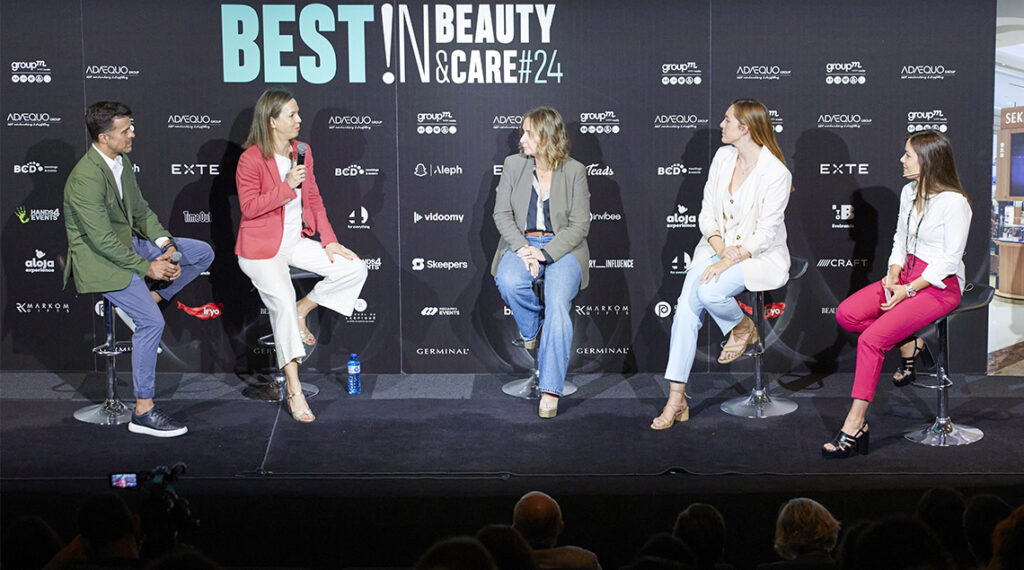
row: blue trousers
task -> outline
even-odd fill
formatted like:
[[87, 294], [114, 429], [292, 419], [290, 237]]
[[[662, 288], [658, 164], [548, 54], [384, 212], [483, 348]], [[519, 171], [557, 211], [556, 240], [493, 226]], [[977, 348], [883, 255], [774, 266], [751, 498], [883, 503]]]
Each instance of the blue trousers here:
[[668, 361], [665, 374], [667, 380], [687, 383], [695, 356], [698, 333], [703, 323], [705, 311], [710, 314], [724, 334], [728, 334], [742, 319], [743, 313], [734, 297], [745, 289], [742, 269], [738, 264], [732, 266], [721, 274], [717, 282], [701, 283], [700, 278], [706, 268], [719, 260], [717, 255], [708, 259], [691, 265], [688, 269], [682, 290], [676, 305], [676, 311], [672, 326]]
[[[102, 293], [104, 297], [120, 308], [135, 322], [136, 328], [132, 338], [132, 360], [134, 393], [136, 398], [152, 398], [155, 393], [155, 372], [157, 352], [165, 321], [144, 280], [134, 273], [130, 283], [122, 290]], [[158, 291], [163, 300], [169, 299], [197, 276], [208, 268], [214, 257], [212, 249], [206, 242], [185, 238], [175, 238], [176, 249], [183, 254], [180, 261], [181, 275], [167, 287]], [[150, 262], [161, 255], [160, 249], [150, 242], [133, 237], [133, 251]]]
[[[543, 326], [538, 353], [539, 389], [543, 392], [561, 396], [571, 354], [573, 327], [570, 313], [572, 300], [578, 293], [582, 276], [579, 264], [573, 255], [568, 254], [553, 263], [541, 266], [539, 277], [544, 276], [544, 289], [545, 305], [541, 306], [538, 299], [532, 290], [533, 279], [522, 260], [512, 251], [506, 251], [499, 264], [495, 281], [502, 298], [510, 309], [524, 339], [533, 339], [540, 333]], [[551, 240], [553, 236], [525, 238], [532, 245], [541, 249]]]

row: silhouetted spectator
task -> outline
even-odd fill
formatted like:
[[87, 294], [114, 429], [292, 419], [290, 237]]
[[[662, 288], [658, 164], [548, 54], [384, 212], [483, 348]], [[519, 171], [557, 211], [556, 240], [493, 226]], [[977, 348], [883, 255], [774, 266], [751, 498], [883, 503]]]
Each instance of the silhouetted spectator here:
[[172, 552], [153, 561], [146, 566], [146, 570], [220, 570], [221, 566], [190, 546], [178, 546]]
[[645, 556], [635, 560], [630, 564], [622, 569], [624, 570], [690, 570], [691, 567], [680, 563], [653, 556]]
[[978, 566], [987, 567], [992, 558], [992, 542], [993, 532], [997, 524], [1009, 516], [1013, 508], [999, 497], [989, 494], [981, 494], [970, 498], [967, 502], [964, 510], [963, 523], [968, 545], [977, 562]]
[[106, 569], [141, 568], [136, 532], [138, 527], [138, 519], [134, 517], [121, 497], [111, 493], [104, 493], [90, 496], [84, 500], [77, 513], [77, 522], [79, 534], [51, 560], [45, 569], [72, 568], [102, 568]]
[[0, 553], [0, 566], [6, 570], [30, 569], [35, 570], [44, 567], [62, 547], [63, 545], [56, 533], [43, 519], [35, 516], [26, 516], [18, 519], [7, 529], [2, 540], [3, 547]]
[[497, 570], [494, 561], [484, 546], [474, 538], [465, 536], [444, 539], [434, 544], [424, 553], [415, 566], [415, 570]]
[[1024, 505], [1015, 509], [1010, 516], [998, 524], [993, 533], [993, 556], [988, 570], [1018, 570], [1024, 567]]
[[940, 487], [927, 490], [922, 496], [917, 504], [916, 515], [921, 520], [934, 532], [959, 570], [968, 570], [975, 567], [976, 563], [974, 558], [969, 549], [963, 525], [963, 518], [965, 506], [962, 494], [951, 488]]
[[760, 564], [758, 570], [804, 569], [809, 570], [833, 570], [837, 567], [830, 555], [837, 542], [840, 525], [826, 508], [814, 500], [807, 498], [794, 498], [783, 505], [777, 518], [774, 547], [776, 552], [785, 560], [779, 562]]
[[651, 557], [657, 558], [678, 564], [685, 568], [696, 568], [696, 557], [688, 546], [682, 540], [667, 532], [661, 532], [652, 536], [639, 551], [637, 555], [638, 560]]
[[691, 550], [696, 558], [696, 567], [700, 570], [731, 570], [732, 566], [719, 562], [725, 551], [726, 528], [724, 519], [718, 510], [712, 505], [701, 503], [693, 503], [677, 515], [672, 534], [684, 542]]
[[476, 535], [476, 539], [488, 550], [492, 557], [498, 570], [536, 570], [536, 566], [533, 561], [532, 554], [532, 549], [520, 533], [510, 526], [506, 525], [487, 525], [479, 530]]
[[864, 531], [870, 526], [870, 522], [861, 521], [847, 527], [844, 532], [835, 551], [835, 559], [839, 570], [852, 570], [855, 566], [855, 549], [859, 538]]
[[948, 570], [952, 568], [952, 563], [935, 534], [919, 519], [900, 515], [885, 518], [871, 524], [861, 533], [854, 550], [854, 570]]
[[526, 494], [516, 503], [513, 514], [513, 526], [527, 541], [534, 550], [534, 561], [539, 569], [571, 568], [578, 569], [601, 569], [596, 554], [585, 549], [574, 546], [556, 546], [558, 537], [565, 527], [559, 505], [553, 498], [542, 492], [535, 491]]

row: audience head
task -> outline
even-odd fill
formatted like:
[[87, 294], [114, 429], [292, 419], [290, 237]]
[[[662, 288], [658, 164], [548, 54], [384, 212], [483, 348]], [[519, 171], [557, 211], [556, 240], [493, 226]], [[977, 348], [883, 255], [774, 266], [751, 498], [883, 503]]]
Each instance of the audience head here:
[[476, 533], [476, 538], [488, 551], [492, 557], [498, 570], [532, 570], [536, 568], [532, 556], [532, 550], [529, 545], [519, 532], [509, 525], [495, 525], [484, 526]]
[[441, 540], [430, 547], [419, 560], [415, 566], [415, 570], [496, 570], [494, 561], [484, 546], [474, 538], [466, 536], [461, 536]]
[[654, 534], [637, 553], [637, 559], [650, 558], [657, 558], [689, 567], [693, 567], [696, 562], [696, 558], [689, 546], [676, 536], [666, 532]]
[[993, 533], [993, 555], [989, 570], [1016, 570], [1024, 567], [1024, 506], [1020, 506], [1013, 511], [1011, 515], [997, 525]]
[[553, 548], [564, 526], [559, 505], [553, 498], [543, 492], [533, 491], [523, 495], [515, 505], [513, 515], [513, 526], [534, 549], [544, 549]]
[[900, 515], [885, 518], [869, 525], [861, 534], [854, 549], [854, 570], [948, 570], [950, 566], [949, 558], [935, 534], [919, 519]]
[[193, 548], [188, 546], [178, 546], [172, 552], [153, 561], [146, 566], [146, 570], [218, 570], [222, 567], [215, 562]]
[[54, 530], [41, 518], [34, 516], [26, 516], [18, 519], [5, 531], [2, 541], [8, 547], [0, 549], [0, 568], [43, 568], [62, 547], [61, 542]]
[[835, 552], [835, 557], [839, 570], [851, 570], [856, 567], [855, 558], [855, 548], [860, 537], [866, 529], [870, 526], [869, 522], [862, 521], [846, 527], [842, 537], [839, 542]]
[[783, 505], [777, 518], [774, 550], [783, 558], [791, 559], [808, 552], [821, 550], [830, 551], [836, 546], [840, 524], [824, 506], [809, 498], [795, 498]]
[[678, 514], [673, 529], [672, 534], [684, 542], [691, 550], [696, 558], [698, 568], [712, 568], [724, 552], [726, 531], [724, 518], [714, 506], [702, 503], [694, 503]]
[[998, 523], [1010, 516], [1012, 509], [1010, 505], [997, 496], [989, 494], [981, 494], [973, 497], [967, 501], [963, 515], [963, 524], [968, 544], [978, 563], [983, 566], [987, 566], [992, 558], [992, 547], [993, 531]]
[[104, 493], [91, 496], [85, 499], [78, 510], [77, 521], [79, 533], [83, 539], [87, 541], [97, 553], [106, 552], [114, 543], [123, 543], [129, 546], [137, 558], [137, 553], [135, 539], [136, 521], [122, 498], [116, 494]]

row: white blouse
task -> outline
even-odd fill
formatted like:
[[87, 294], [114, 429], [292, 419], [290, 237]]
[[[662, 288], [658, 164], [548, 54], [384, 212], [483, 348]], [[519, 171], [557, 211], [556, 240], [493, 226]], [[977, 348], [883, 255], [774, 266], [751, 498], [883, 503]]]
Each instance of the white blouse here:
[[917, 213], [914, 203], [917, 193], [915, 180], [904, 186], [901, 193], [899, 216], [888, 265], [903, 266], [908, 254], [912, 254], [929, 265], [920, 276], [938, 289], [945, 289], [944, 279], [951, 275], [956, 275], [962, 292], [965, 284], [965, 267], [963, 259], [972, 213], [968, 200], [958, 192], [948, 191], [934, 195], [926, 201], [921, 214]]
[[[283, 231], [281, 248], [286, 247], [298, 242], [301, 236], [302, 226], [302, 193], [297, 187], [295, 190], [296, 198], [285, 204]], [[282, 182], [286, 179], [288, 174], [293, 166], [291, 159], [285, 156], [275, 153], [275, 157], [281, 178]]]

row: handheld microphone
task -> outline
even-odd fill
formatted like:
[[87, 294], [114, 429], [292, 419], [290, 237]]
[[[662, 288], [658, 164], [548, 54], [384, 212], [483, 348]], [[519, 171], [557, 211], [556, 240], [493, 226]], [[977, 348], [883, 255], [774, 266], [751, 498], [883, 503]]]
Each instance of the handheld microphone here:
[[178, 265], [182, 256], [181, 252], [176, 250], [177, 251], [174, 251], [170, 257], [170, 262], [175, 265]]
[[[308, 147], [305, 143], [299, 143], [297, 146], [297, 165], [304, 165], [305, 157]], [[301, 189], [303, 183], [300, 183], [295, 189]]]

